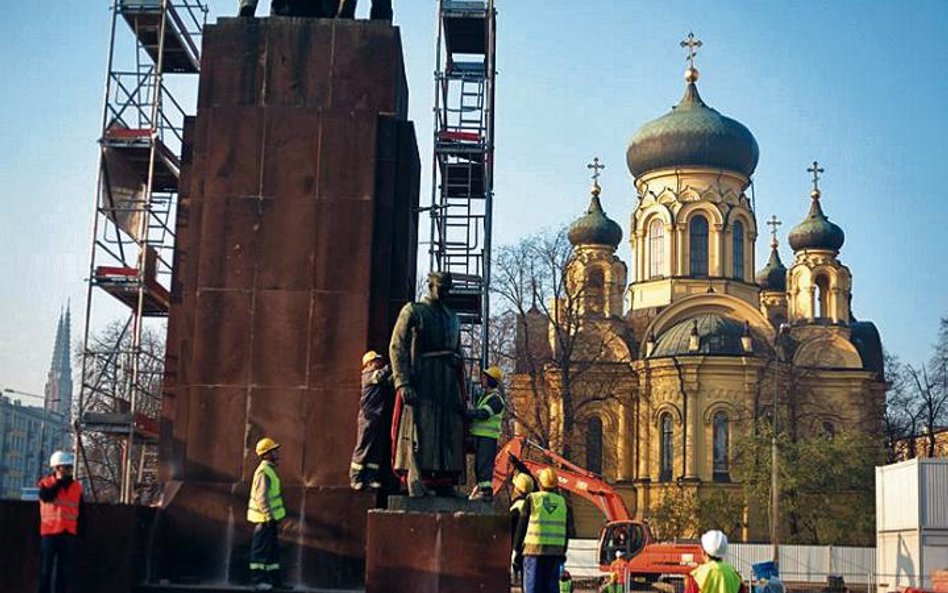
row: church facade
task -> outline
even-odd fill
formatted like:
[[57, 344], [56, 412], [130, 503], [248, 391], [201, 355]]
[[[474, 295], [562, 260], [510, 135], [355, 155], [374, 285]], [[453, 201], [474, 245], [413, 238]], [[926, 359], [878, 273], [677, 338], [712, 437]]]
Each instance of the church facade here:
[[[584, 336], [572, 360], [557, 359], [557, 319], [529, 312], [519, 327], [518, 344], [532, 343], [528, 351], [518, 347], [519, 367], [511, 382], [512, 400], [521, 407], [536, 405], [538, 380], [549, 394], [563, 389], [562, 366], [577, 367], [568, 398], [546, 400], [553, 446], [569, 449], [574, 460], [613, 482], [637, 517], [646, 517], [668, 495], [685, 491], [697, 499], [723, 495], [740, 500], [743, 490], [735, 469], [738, 443], [760, 429], [761, 421], [791, 423], [794, 432], [832, 435], [839, 431], [876, 432], [884, 399], [881, 339], [874, 325], [852, 316], [852, 274], [840, 258], [845, 233], [824, 214], [818, 180], [822, 169], [812, 164], [813, 185], [808, 201], [801, 190], [801, 211], [809, 201], [809, 213], [787, 236], [794, 258], [787, 268], [780, 257], [774, 218], [769, 261], [757, 271], [754, 247], [759, 234], [757, 214], [747, 193], [759, 158], [758, 142], [745, 126], [708, 106], [697, 91], [698, 71], [692, 66], [686, 71], [684, 96], [670, 112], [645, 124], [632, 135], [626, 155], [638, 200], [625, 231], [603, 211], [598, 181], [594, 186], [589, 210], [569, 227], [573, 252], [565, 276], [568, 292], [576, 296], [575, 332]], [[765, 540], [769, 527], [765, 509], [755, 509], [745, 503], [740, 539]], [[593, 511], [577, 513], [579, 535], [592, 536], [603, 519]], [[631, 273], [615, 252], [626, 234], [632, 249]], [[519, 420], [514, 430], [529, 433], [529, 427]], [[523, 370], [530, 366], [542, 370], [530, 377]], [[561, 311], [570, 305], [559, 303], [549, 309]]]

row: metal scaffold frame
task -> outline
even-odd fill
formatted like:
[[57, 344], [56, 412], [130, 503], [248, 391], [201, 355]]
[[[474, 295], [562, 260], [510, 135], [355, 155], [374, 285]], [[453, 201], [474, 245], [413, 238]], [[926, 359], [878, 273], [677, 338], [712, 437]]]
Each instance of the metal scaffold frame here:
[[[118, 501], [129, 504], [143, 499], [142, 492], [157, 487], [157, 476], [154, 472], [161, 396], [164, 333], [169, 306], [174, 242], [174, 229], [186, 108], [169, 92], [167, 75], [195, 75], [200, 69], [200, 37], [208, 14], [204, 0], [113, 0], [95, 200], [75, 438], [80, 475], [90, 476], [89, 459], [83, 439], [85, 434], [109, 435], [121, 444], [121, 467], [109, 468], [119, 481]], [[118, 300], [129, 312], [125, 323], [116, 326], [117, 334], [104, 341], [93, 336], [92, 321], [102, 298]], [[159, 337], [160, 351], [142, 345], [145, 331]], [[119, 32], [121, 20], [127, 25], [132, 37]], [[94, 481], [89, 482], [93, 497], [97, 499]]]
[[451, 272], [455, 286], [447, 302], [460, 315], [462, 343], [470, 377], [476, 380], [479, 370], [487, 364], [488, 339], [491, 236], [493, 199], [496, 14], [493, 0], [439, 0], [436, 60], [431, 202], [430, 259], [431, 270]]

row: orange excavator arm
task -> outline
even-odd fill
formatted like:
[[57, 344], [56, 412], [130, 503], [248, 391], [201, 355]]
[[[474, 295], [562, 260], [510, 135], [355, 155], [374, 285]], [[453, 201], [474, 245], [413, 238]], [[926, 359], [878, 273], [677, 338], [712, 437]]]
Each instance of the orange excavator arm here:
[[495, 495], [516, 472], [527, 472], [535, 479], [542, 469], [551, 467], [556, 470], [560, 488], [588, 500], [603, 512], [609, 521], [627, 521], [631, 519], [631, 514], [618, 494], [598, 475], [572, 463], [561, 456], [521, 436], [510, 439], [501, 449], [495, 459], [492, 488]]

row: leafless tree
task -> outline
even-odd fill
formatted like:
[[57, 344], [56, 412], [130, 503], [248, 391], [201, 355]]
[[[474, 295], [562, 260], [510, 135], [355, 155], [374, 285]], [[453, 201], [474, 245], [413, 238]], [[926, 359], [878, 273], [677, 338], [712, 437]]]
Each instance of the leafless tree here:
[[[572, 281], [570, 276], [575, 254], [564, 229], [554, 232], [542, 232], [498, 250], [493, 269], [492, 290], [500, 302], [498, 317], [509, 339], [512, 328], [516, 340], [498, 343], [498, 360], [503, 360], [517, 372], [517, 392], [529, 394], [512, 404], [512, 416], [526, 431], [530, 437], [544, 446], [558, 448], [567, 459], [579, 441], [577, 423], [608, 401], [631, 396], [631, 389], [622, 395], [620, 383], [631, 378], [630, 360], [616, 360], [615, 352], [622, 351], [622, 336], [605, 329], [610, 320], [598, 318], [583, 307], [590, 287], [582, 280]], [[551, 422], [550, 410], [559, 409], [559, 422]]]
[[[112, 322], [89, 338], [85, 374], [82, 378], [83, 397], [75, 402], [74, 418], [83, 419], [89, 414], [125, 414], [131, 411], [134, 392], [136, 411], [149, 418], [157, 419], [160, 414], [162, 385], [164, 366], [164, 334], [155, 328], [145, 327], [142, 331], [140, 349], [136, 352], [132, 347], [131, 322], [122, 320]], [[99, 501], [114, 502], [120, 500], [123, 468], [126, 454], [126, 438], [120, 434], [83, 430], [83, 423], [77, 419], [77, 429], [81, 432], [80, 469], [89, 481], [93, 495]], [[127, 453], [134, 456], [135, 499], [144, 504], [151, 503], [158, 492], [158, 484], [145, 476], [157, 476], [157, 455], [149, 455], [146, 448], [140, 446]], [[77, 364], [81, 367], [83, 353], [80, 345], [76, 352]], [[137, 361], [137, 372], [133, 369]]]

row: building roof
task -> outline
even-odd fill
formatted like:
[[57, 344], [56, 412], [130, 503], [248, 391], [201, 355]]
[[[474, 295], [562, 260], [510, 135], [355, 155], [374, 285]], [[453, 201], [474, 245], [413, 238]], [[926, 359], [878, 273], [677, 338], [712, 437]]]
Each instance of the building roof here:
[[616, 249], [622, 238], [622, 230], [619, 224], [608, 217], [603, 210], [599, 197], [599, 188], [595, 185], [590, 203], [585, 215], [574, 221], [570, 226], [568, 232], [568, 237], [573, 246], [584, 245], [606, 245]]
[[770, 257], [766, 265], [756, 273], [755, 278], [758, 285], [765, 291], [771, 291], [786, 292], [786, 280], [787, 268], [782, 264], [776, 245], [772, 245]]
[[828, 219], [823, 212], [820, 203], [820, 192], [817, 188], [811, 192], [812, 203], [807, 217], [790, 231], [788, 238], [789, 244], [794, 251], [809, 249], [824, 249], [838, 252], [845, 240], [845, 235], [842, 229]]
[[[747, 331], [751, 334], [754, 354], [767, 355], [770, 351], [768, 342], [742, 321], [716, 313], [701, 313], [680, 321], [657, 336], [655, 346], [648, 358], [658, 358], [683, 355], [702, 355], [747, 356], [742, 347], [741, 338]], [[690, 336], [696, 329], [700, 344], [696, 351], [689, 351]]]
[[694, 82], [689, 82], [680, 102], [668, 113], [643, 125], [632, 137], [627, 148], [627, 164], [632, 175], [637, 177], [651, 170], [682, 166], [701, 166], [738, 172], [748, 177], [755, 171], [759, 158], [759, 147], [752, 133], [741, 123], [723, 115], [703, 102]]
[[851, 331], [850, 342], [854, 345], [862, 360], [864, 369], [875, 372], [879, 379], [884, 378], [884, 357], [880, 334], [874, 323], [867, 321], [856, 321], [850, 324]]

